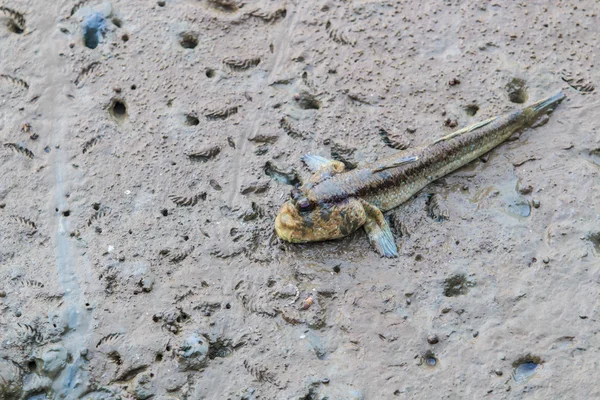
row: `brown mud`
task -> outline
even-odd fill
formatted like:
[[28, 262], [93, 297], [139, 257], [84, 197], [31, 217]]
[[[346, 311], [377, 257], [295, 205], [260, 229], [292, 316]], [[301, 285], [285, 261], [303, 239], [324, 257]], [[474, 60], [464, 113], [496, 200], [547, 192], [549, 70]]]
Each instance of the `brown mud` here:
[[[598, 370], [598, 305], [600, 270], [600, 148], [597, 56], [600, 52], [597, 2], [311, 1], [160, 0], [97, 2], [14, 0], [0, 8], [0, 399], [201, 399], [596, 398], [600, 388], [593, 378]], [[363, 231], [338, 241], [300, 245], [279, 242], [273, 231], [274, 217], [293, 185], [308, 174], [298, 158], [309, 152], [341, 160], [350, 167], [435, 138], [562, 90], [568, 97], [545, 123], [424, 189], [410, 201], [385, 215], [392, 224], [401, 256], [383, 260], [371, 249]]]

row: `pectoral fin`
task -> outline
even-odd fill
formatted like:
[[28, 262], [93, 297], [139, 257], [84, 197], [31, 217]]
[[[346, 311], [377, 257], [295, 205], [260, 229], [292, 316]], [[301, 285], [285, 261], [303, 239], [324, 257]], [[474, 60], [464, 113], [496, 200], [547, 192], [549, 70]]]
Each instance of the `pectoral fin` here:
[[309, 153], [301, 157], [301, 159], [307, 166], [311, 172], [316, 172], [322, 168], [327, 167], [328, 164], [335, 163], [336, 161], [325, 158], [321, 156], [315, 155]]
[[499, 117], [494, 117], [489, 119], [469, 126], [456, 131], [437, 139], [430, 144], [433, 145], [439, 142], [448, 140], [465, 133], [473, 131], [489, 124], [496, 120]]
[[313, 173], [313, 176], [307, 182], [317, 183], [334, 175], [344, 171], [345, 167], [342, 162], [328, 159], [317, 155], [307, 154], [301, 158], [301, 159]]
[[385, 257], [395, 257], [398, 255], [396, 245], [390, 228], [381, 211], [376, 207], [363, 200], [360, 200], [366, 213], [367, 217], [366, 223], [363, 225], [371, 244], [379, 254]]

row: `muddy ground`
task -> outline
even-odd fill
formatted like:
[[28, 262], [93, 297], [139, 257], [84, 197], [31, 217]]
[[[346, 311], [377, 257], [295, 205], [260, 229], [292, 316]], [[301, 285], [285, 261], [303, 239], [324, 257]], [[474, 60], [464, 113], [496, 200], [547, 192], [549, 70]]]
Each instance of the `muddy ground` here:
[[[598, 100], [599, 2], [334, 1], [238, 2], [223, 0], [151, 0], [100, 2], [5, 1], [0, 23], [0, 130], [0, 399], [196, 399], [595, 398], [600, 396], [598, 354], [600, 258], [600, 144]], [[273, 235], [273, 219], [293, 185], [308, 173], [298, 159], [308, 151], [344, 161], [349, 168], [515, 108], [562, 90], [568, 97], [546, 123], [428, 187], [404, 205], [388, 213], [401, 254], [397, 259], [381, 259], [370, 247], [362, 230], [340, 241], [302, 245], [283, 244]]]

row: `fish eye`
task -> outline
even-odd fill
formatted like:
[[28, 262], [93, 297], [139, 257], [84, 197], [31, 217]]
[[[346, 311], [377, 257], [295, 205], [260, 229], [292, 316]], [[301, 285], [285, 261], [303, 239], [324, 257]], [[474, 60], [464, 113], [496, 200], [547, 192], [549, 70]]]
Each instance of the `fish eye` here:
[[300, 211], [305, 211], [303, 212], [310, 211], [312, 208], [312, 206], [308, 198], [304, 197], [297, 201], [298, 206]]
[[293, 200], [296, 201], [300, 198], [302, 197], [302, 192], [298, 189], [296, 188], [291, 191], [290, 195]]

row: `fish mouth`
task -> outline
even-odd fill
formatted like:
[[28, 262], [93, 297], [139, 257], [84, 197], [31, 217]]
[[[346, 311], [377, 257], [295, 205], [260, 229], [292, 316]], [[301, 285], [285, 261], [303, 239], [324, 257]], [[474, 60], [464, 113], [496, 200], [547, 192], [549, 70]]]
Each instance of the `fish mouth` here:
[[304, 240], [299, 240], [298, 237], [299, 230], [298, 228], [300, 217], [296, 208], [290, 201], [286, 201], [281, 208], [275, 220], [275, 229], [278, 236], [283, 240], [294, 243], [304, 242]]

